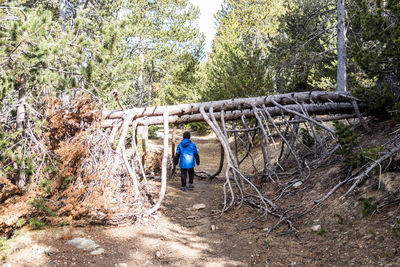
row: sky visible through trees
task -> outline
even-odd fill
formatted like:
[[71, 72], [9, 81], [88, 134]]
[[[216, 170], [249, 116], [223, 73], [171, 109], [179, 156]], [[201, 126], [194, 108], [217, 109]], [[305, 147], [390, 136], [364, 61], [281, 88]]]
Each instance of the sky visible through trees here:
[[189, 0], [192, 4], [200, 8], [200, 18], [198, 19], [198, 23], [201, 31], [205, 34], [205, 50], [209, 53], [211, 50], [211, 45], [215, 35], [216, 31], [216, 25], [214, 16], [218, 11], [221, 7], [223, 2], [222, 0]]

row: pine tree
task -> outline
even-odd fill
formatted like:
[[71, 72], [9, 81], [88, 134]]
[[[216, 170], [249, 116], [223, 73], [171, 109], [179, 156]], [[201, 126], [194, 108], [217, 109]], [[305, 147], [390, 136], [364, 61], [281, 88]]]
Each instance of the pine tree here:
[[380, 115], [393, 111], [399, 110], [400, 105], [395, 103], [400, 100], [400, 20], [400, 5], [398, 1], [391, 0], [385, 1], [373, 1], [355, 0], [349, 11], [352, 17], [351, 25], [352, 29], [350, 55], [353, 64], [355, 65], [351, 74], [352, 88], [352, 92], [356, 95], [370, 102], [371, 107]]

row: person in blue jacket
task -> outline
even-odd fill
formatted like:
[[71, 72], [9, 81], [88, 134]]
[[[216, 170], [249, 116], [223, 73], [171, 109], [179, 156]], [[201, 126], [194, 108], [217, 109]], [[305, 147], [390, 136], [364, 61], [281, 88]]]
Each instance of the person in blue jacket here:
[[200, 165], [200, 159], [196, 145], [190, 140], [190, 132], [187, 131], [183, 133], [183, 139], [178, 146], [176, 152], [174, 159], [174, 164], [177, 165], [179, 161], [179, 166], [181, 169], [181, 190], [186, 191], [186, 184], [187, 174], [189, 174], [189, 182], [188, 189], [193, 191], [194, 185], [193, 186], [194, 170], [195, 164]]

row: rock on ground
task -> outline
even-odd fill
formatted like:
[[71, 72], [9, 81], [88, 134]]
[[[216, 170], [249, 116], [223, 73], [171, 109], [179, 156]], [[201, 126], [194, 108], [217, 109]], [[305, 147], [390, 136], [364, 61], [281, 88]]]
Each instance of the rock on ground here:
[[71, 240], [69, 240], [65, 243], [76, 247], [80, 249], [88, 250], [92, 250], [97, 248], [100, 246], [93, 241], [89, 239], [81, 238], [75, 238]]
[[198, 210], [203, 209], [207, 206], [205, 204], [199, 203], [200, 204], [196, 204], [192, 206], [192, 210]]

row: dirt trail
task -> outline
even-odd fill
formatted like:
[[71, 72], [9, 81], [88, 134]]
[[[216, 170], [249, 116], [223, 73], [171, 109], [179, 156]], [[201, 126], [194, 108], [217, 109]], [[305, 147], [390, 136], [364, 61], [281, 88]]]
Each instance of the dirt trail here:
[[[47, 229], [40, 231], [23, 231], [9, 249], [10, 253], [3, 266], [100, 266], [108, 267], [147, 266], [269, 266], [400, 266], [400, 238], [393, 233], [393, 223], [396, 216], [400, 217], [399, 209], [366, 218], [361, 215], [362, 202], [353, 200], [342, 203], [336, 198], [329, 199], [326, 204], [315, 212], [299, 219], [296, 223], [300, 238], [290, 235], [282, 236], [266, 235], [266, 229], [276, 222], [271, 216], [260, 220], [254, 220], [258, 215], [255, 210], [245, 206], [239, 209], [235, 209], [218, 217], [223, 197], [222, 190], [223, 178], [212, 181], [195, 179], [195, 190], [184, 192], [180, 190], [179, 172], [173, 177], [169, 177], [166, 197], [160, 209], [154, 216], [141, 220], [134, 225], [117, 227], [89, 226], [80, 228], [67, 226]], [[217, 169], [219, 162], [219, 143], [212, 137], [192, 138], [197, 144], [201, 157], [201, 165], [196, 168], [212, 172]], [[308, 185], [306, 195], [296, 197], [316, 199], [324, 180], [330, 180], [341, 169], [336, 166], [327, 166], [316, 171], [317, 183]], [[91, 239], [105, 250], [101, 255], [91, 255], [91, 251], [86, 251], [66, 244], [66, 240], [81, 237]], [[310, 228], [316, 224], [321, 225], [323, 229], [317, 233]], [[197, 210], [192, 209], [195, 204], [204, 204], [205, 208]], [[153, 141], [150, 147], [159, 147], [162, 141]], [[295, 196], [290, 195], [288, 201], [296, 201]], [[159, 186], [160, 181], [149, 181]], [[338, 213], [344, 217], [338, 222]]]
[[[143, 220], [132, 226], [109, 227], [95, 226], [91, 227], [73, 228], [68, 226], [24, 233], [18, 239], [13, 252], [8, 258], [4, 266], [252, 266], [257, 256], [252, 245], [254, 241], [250, 236], [241, 235], [238, 231], [245, 226], [243, 218], [237, 219], [226, 216], [219, 216], [222, 197], [222, 180], [217, 179], [213, 181], [195, 179], [195, 190], [180, 191], [180, 183], [179, 172], [173, 177], [169, 177], [166, 197], [162, 206], [155, 216]], [[219, 146], [215, 139], [204, 138], [194, 138], [201, 154], [201, 168], [212, 173], [218, 167], [219, 159]], [[76, 237], [88, 238], [96, 242], [105, 252], [100, 255], [91, 255], [89, 251], [82, 250], [66, 244], [66, 240]], [[204, 204], [205, 208], [197, 210], [192, 208], [196, 204]], [[45, 253], [41, 253], [37, 246], [51, 249]], [[157, 147], [159, 142], [155, 141], [152, 145]]]

